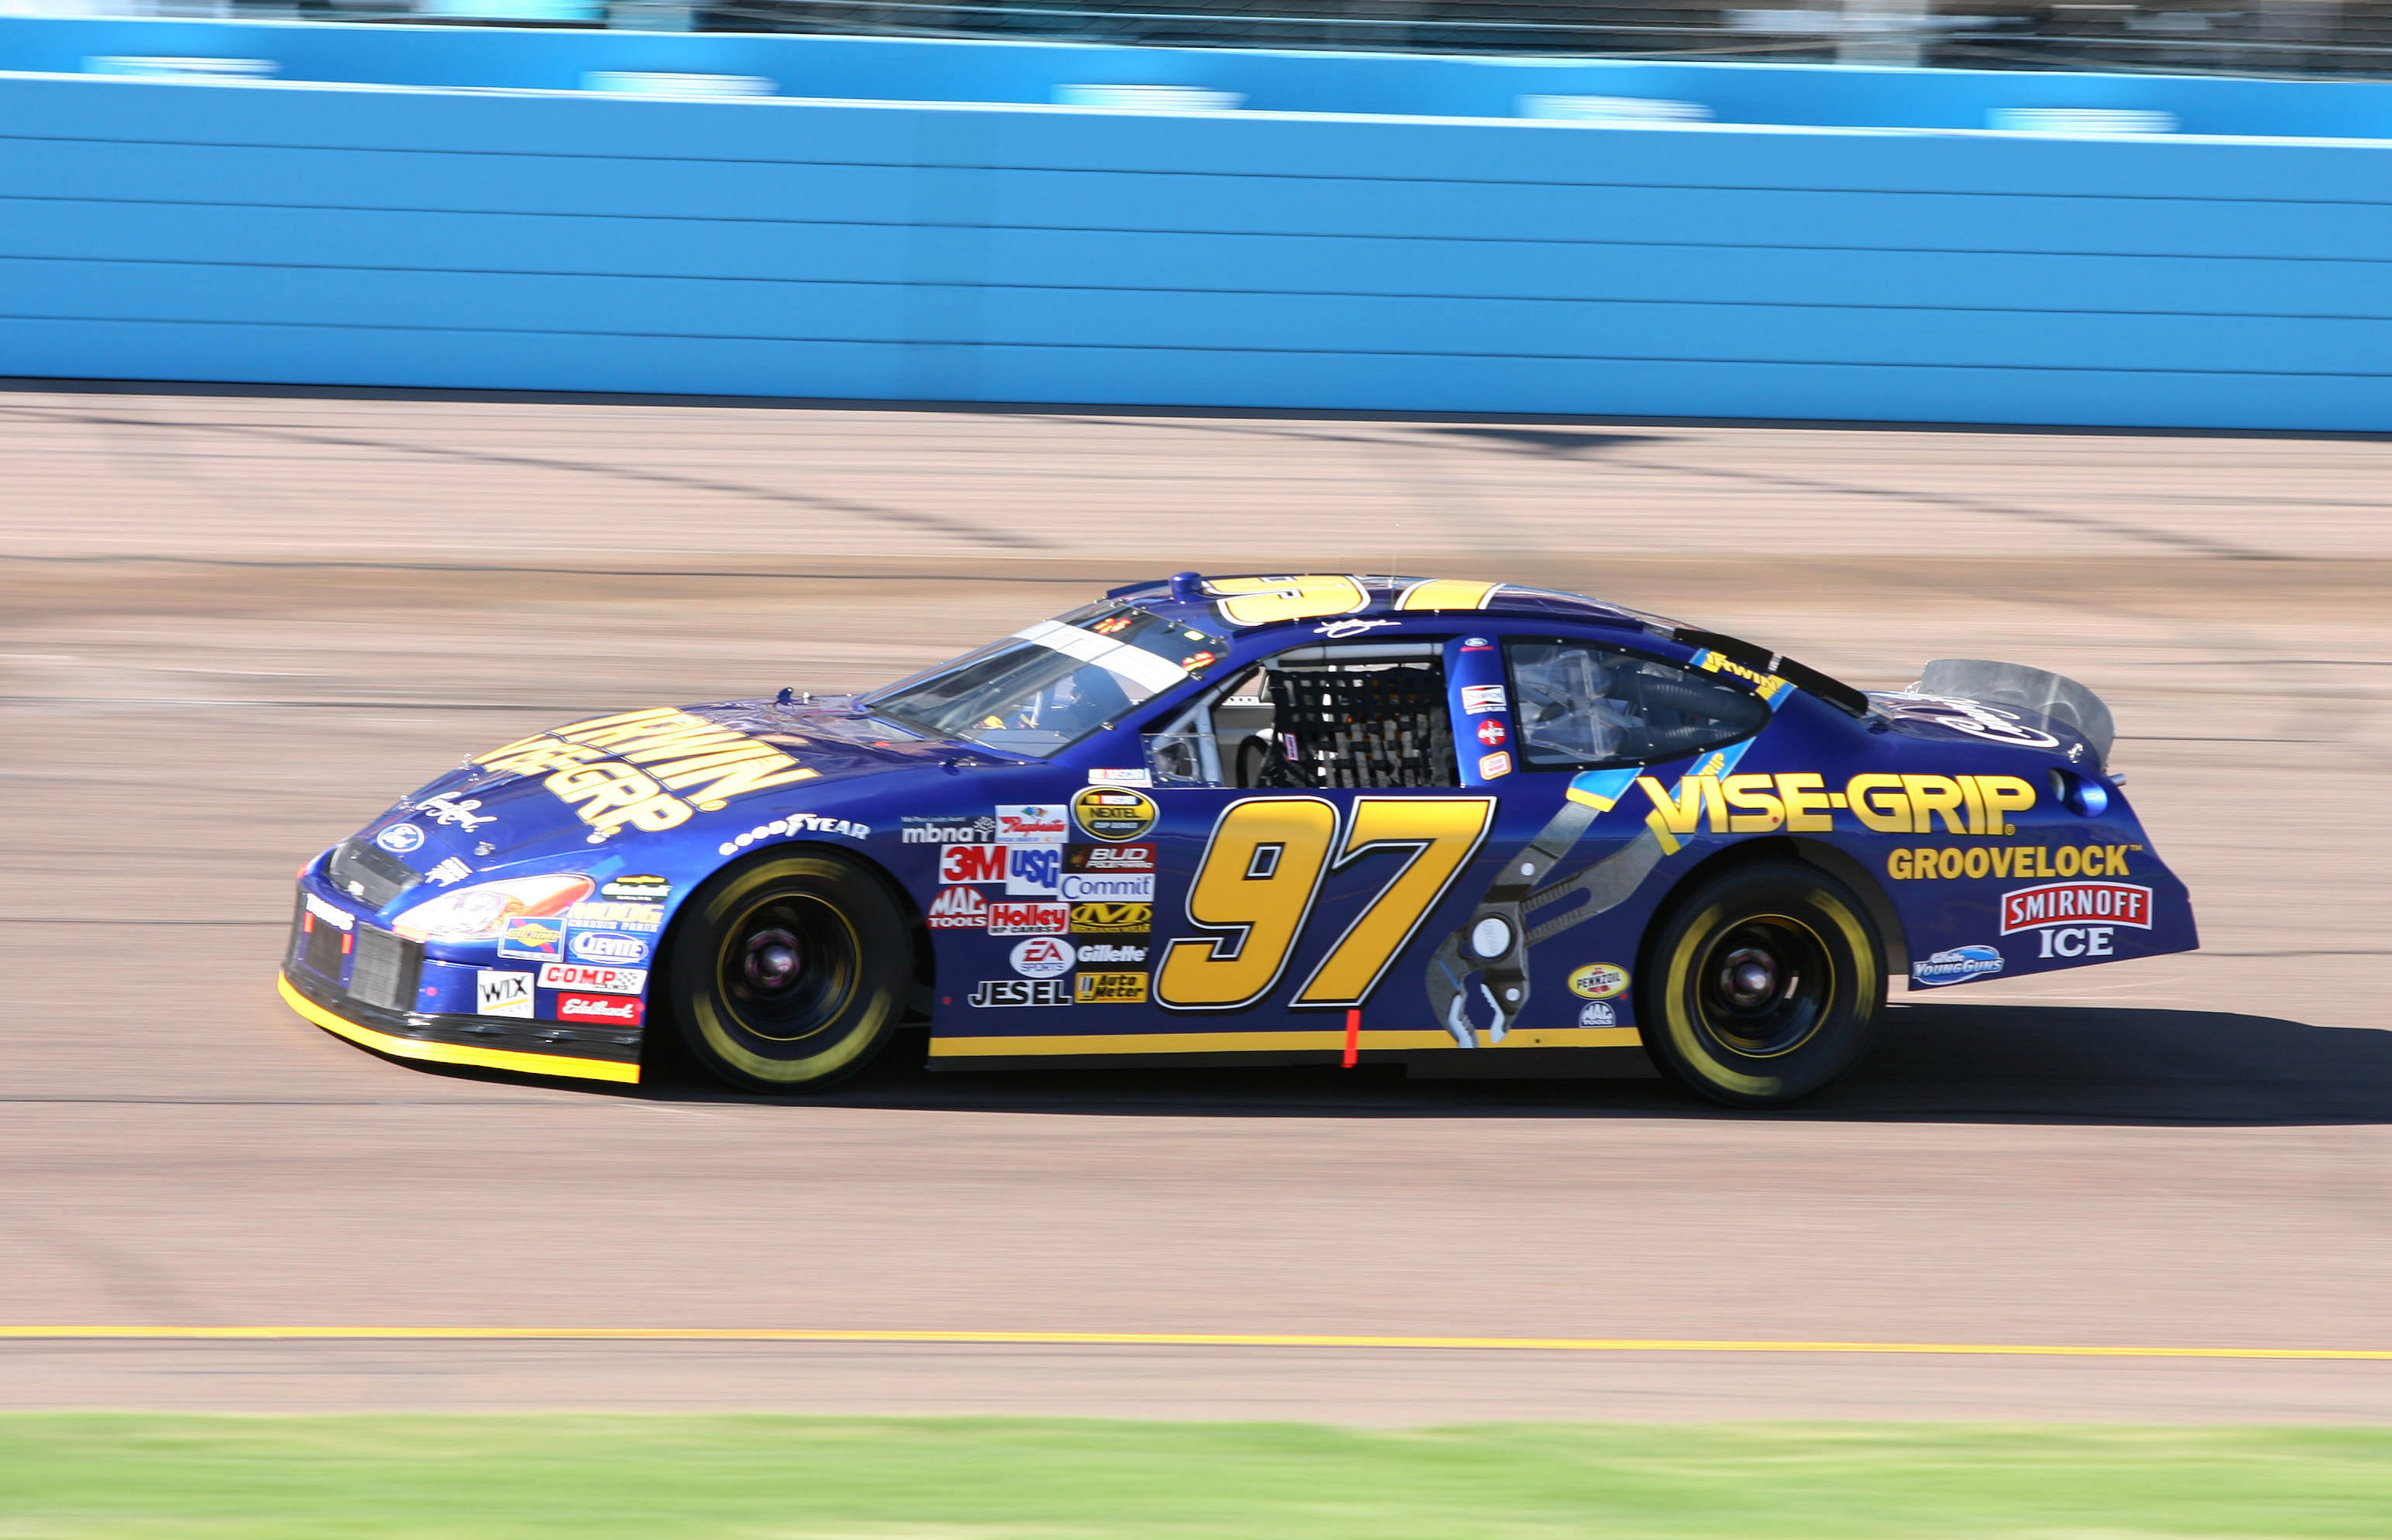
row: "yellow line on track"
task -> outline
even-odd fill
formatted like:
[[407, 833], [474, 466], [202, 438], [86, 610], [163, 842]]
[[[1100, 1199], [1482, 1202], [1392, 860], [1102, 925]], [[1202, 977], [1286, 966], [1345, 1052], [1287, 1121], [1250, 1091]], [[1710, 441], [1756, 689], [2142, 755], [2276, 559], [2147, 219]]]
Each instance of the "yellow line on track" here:
[[514, 1340], [833, 1343], [1146, 1347], [1241, 1347], [1394, 1350], [1463, 1350], [1559, 1352], [1774, 1353], [2392, 1362], [2392, 1351], [2369, 1349], [1700, 1339], [1602, 1338], [1277, 1334], [748, 1328], [267, 1325], [188, 1326], [85, 1325], [0, 1325], [0, 1339], [126, 1339], [179, 1341], [267, 1340]]

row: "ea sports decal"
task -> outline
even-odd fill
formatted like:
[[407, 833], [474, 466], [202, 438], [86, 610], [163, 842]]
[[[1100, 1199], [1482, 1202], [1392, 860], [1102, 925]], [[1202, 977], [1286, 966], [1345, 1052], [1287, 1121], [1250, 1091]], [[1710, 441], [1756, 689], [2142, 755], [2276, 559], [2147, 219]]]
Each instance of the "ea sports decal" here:
[[1010, 952], [1010, 962], [1016, 972], [1029, 978], [1054, 978], [1072, 970], [1075, 960], [1072, 948], [1055, 936], [1035, 936], [1017, 943]]
[[1090, 838], [1112, 842], [1123, 842], [1137, 840], [1150, 830], [1159, 816], [1154, 803], [1144, 791], [1119, 786], [1089, 786], [1075, 793], [1071, 802], [1072, 819]]

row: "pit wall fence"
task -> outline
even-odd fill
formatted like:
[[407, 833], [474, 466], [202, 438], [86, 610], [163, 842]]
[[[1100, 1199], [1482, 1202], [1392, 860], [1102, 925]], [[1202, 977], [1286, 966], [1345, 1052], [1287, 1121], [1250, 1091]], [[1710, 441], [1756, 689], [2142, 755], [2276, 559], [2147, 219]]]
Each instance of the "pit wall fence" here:
[[[761, 35], [0, 19], [0, 375], [928, 400], [2392, 431], [2392, 84], [1432, 58]], [[2166, 132], [2022, 131], [2018, 122]]]

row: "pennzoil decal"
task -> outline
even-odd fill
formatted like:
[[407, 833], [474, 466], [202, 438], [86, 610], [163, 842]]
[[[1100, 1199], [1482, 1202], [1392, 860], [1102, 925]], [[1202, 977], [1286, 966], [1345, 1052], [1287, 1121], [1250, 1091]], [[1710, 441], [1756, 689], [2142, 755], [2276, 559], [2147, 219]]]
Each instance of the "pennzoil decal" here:
[[487, 769], [525, 776], [548, 772], [544, 785], [592, 829], [587, 842], [600, 843], [625, 826], [654, 833], [683, 825], [697, 811], [719, 811], [734, 798], [812, 778], [818, 774], [781, 750], [736, 730], [669, 706], [591, 719], [517, 740], [474, 760]]

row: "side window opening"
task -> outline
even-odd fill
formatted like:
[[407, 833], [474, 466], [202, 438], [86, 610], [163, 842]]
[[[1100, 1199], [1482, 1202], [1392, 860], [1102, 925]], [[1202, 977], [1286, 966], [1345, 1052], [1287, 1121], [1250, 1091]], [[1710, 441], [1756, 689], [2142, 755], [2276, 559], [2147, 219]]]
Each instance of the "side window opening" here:
[[1768, 724], [1771, 713], [1765, 702], [1734, 684], [1664, 661], [1585, 641], [1518, 637], [1506, 644], [1523, 765], [1528, 768], [1572, 769], [1649, 763], [1682, 758], [1749, 737]]
[[1202, 784], [1277, 790], [1453, 787], [1459, 783], [1439, 646], [1427, 643], [1303, 647], [1270, 658], [1147, 737], [1147, 755], [1159, 784]]

